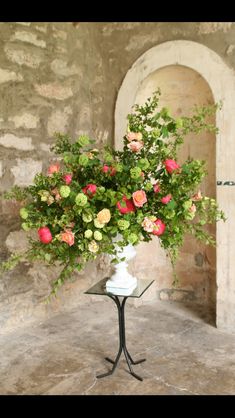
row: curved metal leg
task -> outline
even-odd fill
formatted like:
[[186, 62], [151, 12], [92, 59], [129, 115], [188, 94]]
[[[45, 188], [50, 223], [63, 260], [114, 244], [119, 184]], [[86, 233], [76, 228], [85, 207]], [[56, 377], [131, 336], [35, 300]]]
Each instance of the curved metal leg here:
[[127, 297], [123, 297], [122, 303], [120, 303], [118, 296], [114, 295], [107, 295], [112, 299], [113, 299], [116, 305], [118, 310], [119, 330], [119, 349], [116, 357], [114, 361], [108, 357], [104, 358], [113, 365], [112, 369], [108, 372], [98, 375], [97, 374], [97, 378], [100, 378], [112, 375], [116, 368], [122, 352], [123, 350], [130, 372], [130, 374], [137, 379], [141, 381], [143, 381], [143, 379], [133, 371], [132, 366], [133, 365], [141, 363], [145, 361], [147, 359], [142, 359], [135, 361], [132, 358], [126, 347], [125, 326], [125, 319], [124, 310]]

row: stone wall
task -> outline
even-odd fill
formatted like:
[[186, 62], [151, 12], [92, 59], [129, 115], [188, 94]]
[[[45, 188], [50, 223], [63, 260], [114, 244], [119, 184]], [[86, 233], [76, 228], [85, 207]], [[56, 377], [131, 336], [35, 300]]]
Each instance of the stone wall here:
[[[79, 23], [14, 22], [0, 24], [0, 98], [0, 188], [1, 192], [16, 184], [21, 186], [30, 184], [36, 172], [45, 169], [54, 157], [49, 151], [54, 131], [67, 132], [74, 137], [85, 132], [95, 138], [100, 148], [105, 143], [113, 143], [114, 121], [114, 111], [117, 94], [125, 74], [139, 56], [153, 46], [169, 40], [180, 39], [192, 40], [202, 43], [217, 52], [231, 68], [235, 68], [235, 24], [226, 22], [176, 23], [135, 22], [123, 23], [83, 22]], [[74, 282], [65, 286], [61, 291], [58, 299], [48, 307], [40, 302], [48, 291], [49, 279], [56, 275], [56, 271], [48, 271], [41, 265], [21, 265], [13, 272], [4, 275], [0, 282], [0, 322], [3, 330], [8, 330], [25, 322], [44, 317], [62, 309], [66, 309], [80, 303], [96, 300], [81, 293], [94, 281], [105, 276], [111, 270], [106, 259], [103, 257], [87, 267], [85, 273], [79, 274]], [[18, 205], [1, 200], [1, 259], [5, 258], [13, 248], [24, 248], [25, 238], [20, 230], [20, 221], [17, 215]]]

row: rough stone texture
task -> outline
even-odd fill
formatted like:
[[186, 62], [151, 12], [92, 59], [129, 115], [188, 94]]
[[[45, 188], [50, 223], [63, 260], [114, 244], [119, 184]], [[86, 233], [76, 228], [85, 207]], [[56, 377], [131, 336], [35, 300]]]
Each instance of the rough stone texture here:
[[28, 159], [16, 159], [17, 163], [17, 165], [10, 169], [15, 178], [14, 183], [14, 185], [23, 186], [27, 186], [31, 184], [32, 184], [34, 178], [37, 173], [42, 171], [42, 162], [40, 161], [36, 161], [31, 158], [26, 158]]
[[[34, 148], [34, 146], [32, 144], [32, 138], [28, 137], [17, 137], [16, 135], [8, 133], [0, 137], [0, 144], [8, 148], [13, 148], [25, 151], [28, 150], [33, 150]], [[18, 119], [18, 123], [20, 118], [20, 116]]]
[[144, 379], [141, 383], [130, 375], [123, 354], [113, 375], [98, 380], [96, 375], [111, 370], [111, 364], [104, 360], [106, 356], [113, 359], [118, 349], [118, 329], [117, 312], [113, 302], [107, 298], [102, 302], [97, 295], [92, 305], [78, 305], [71, 310], [61, 311], [39, 324], [33, 323], [29, 326], [1, 336], [0, 345], [0, 366], [1, 370], [0, 391], [2, 395], [159, 395], [235, 395], [235, 336], [225, 334], [213, 327], [209, 313], [201, 306], [190, 303], [164, 302], [150, 302], [136, 309], [126, 301], [126, 343], [129, 351], [134, 360], [146, 358], [145, 362], [132, 366], [134, 371]]
[[39, 47], [45, 48], [46, 46], [46, 42], [42, 40], [37, 39], [37, 35], [29, 32], [23, 31], [16, 31], [14, 35], [12, 36], [11, 40], [15, 41], [16, 40], [20, 40], [20, 41], [29, 43]]
[[2, 177], [3, 173], [3, 166], [1, 160], [0, 162], [0, 177]]
[[0, 69], [0, 83], [5, 83], [9, 81], [23, 81], [23, 76], [21, 74], [17, 74], [13, 71], [2, 69]]
[[[151, 48], [164, 42], [178, 39], [195, 41], [205, 45], [220, 56], [230, 69], [235, 69], [235, 55], [233, 50], [235, 31], [235, 23], [219, 22], [109, 22], [105, 23], [97, 22], [58, 23], [54, 22], [3, 22], [0, 26], [1, 53], [0, 90], [0, 138], [13, 134], [17, 138], [32, 138], [31, 146], [35, 149], [22, 149], [0, 146], [0, 158], [3, 163], [0, 190], [6, 190], [14, 184], [25, 185], [31, 183], [36, 172], [46, 169], [50, 159], [56, 157], [48, 152], [52, 141], [51, 135], [54, 129], [66, 129], [73, 138], [80, 133], [86, 133], [97, 139], [97, 147], [102, 148], [104, 144], [113, 143], [114, 129], [114, 111], [118, 91], [127, 72], [138, 58]], [[82, 306], [89, 301], [89, 307], [95, 300], [84, 296], [81, 292], [93, 282], [106, 276], [108, 268], [100, 268], [98, 263], [92, 263], [83, 275], [77, 275], [75, 280], [62, 289], [57, 303], [49, 308], [39, 303], [48, 293], [48, 282], [47, 271], [51, 278], [56, 277], [56, 273], [40, 267], [22, 265], [17, 269], [1, 278], [1, 298], [0, 309], [5, 331], [24, 322], [46, 318], [66, 307], [75, 306], [77, 299]], [[207, 304], [209, 300], [215, 300], [215, 274], [206, 259], [214, 266], [213, 253], [206, 253], [195, 244], [191, 244], [191, 255], [184, 249], [179, 271], [183, 272], [181, 294], [193, 291], [195, 298]], [[172, 279], [169, 261], [163, 251], [157, 249], [158, 259], [158, 268], [153, 262], [156, 252], [157, 243], [152, 242], [145, 253], [148, 263], [144, 263], [141, 251], [129, 266], [142, 278], [155, 278], [155, 286], [145, 298], [159, 298], [161, 290], [166, 289], [166, 294], [171, 298]], [[9, 255], [5, 242], [10, 232], [19, 231], [20, 223], [17, 203], [1, 200], [0, 212], [1, 259]], [[218, 324], [222, 328], [229, 320], [228, 310], [234, 312], [234, 294], [228, 288], [227, 293], [221, 288], [221, 299], [217, 309], [227, 311]], [[193, 274], [197, 283], [191, 288], [187, 288], [186, 284], [192, 272], [183, 270], [184, 258], [194, 263]], [[225, 212], [227, 216], [234, 218], [231, 193], [228, 200], [228, 190], [220, 190], [220, 198], [230, 204], [230, 210]], [[233, 254], [233, 247], [227, 240], [227, 231], [221, 239], [224, 243], [225, 251], [223, 255], [225, 260], [228, 251]], [[199, 253], [203, 254], [203, 263], [201, 267], [193, 256]], [[234, 159], [229, 146], [228, 165], [232, 167]], [[24, 114], [32, 115], [36, 118], [35, 122], [26, 118], [21, 119]], [[224, 130], [231, 136], [230, 127], [225, 119]], [[108, 384], [100, 382], [104, 390], [108, 391]], [[135, 305], [146, 303], [144, 298]], [[155, 388], [159, 387], [159, 381], [155, 381]], [[35, 46], [35, 41], [44, 42]]]

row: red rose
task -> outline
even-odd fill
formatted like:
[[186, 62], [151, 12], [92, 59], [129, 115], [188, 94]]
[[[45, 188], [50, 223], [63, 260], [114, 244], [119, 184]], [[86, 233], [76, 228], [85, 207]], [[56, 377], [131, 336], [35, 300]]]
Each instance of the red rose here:
[[165, 204], [169, 203], [172, 198], [172, 196], [173, 195], [169, 194], [167, 195], [161, 199], [161, 201], [164, 205]]
[[50, 230], [48, 227], [42, 227], [38, 229], [38, 234], [39, 238], [42, 243], [47, 244], [51, 242], [53, 238]]
[[83, 188], [82, 189], [83, 193], [87, 195], [89, 197], [93, 197], [96, 192], [97, 186], [94, 184], [88, 184]]
[[118, 209], [121, 214], [125, 214], [130, 212], [134, 212], [135, 211], [135, 207], [132, 201], [132, 199], [127, 199], [126, 196], [123, 196], [122, 201], [125, 202], [126, 206], [121, 206], [120, 200], [118, 203], [117, 201], [117, 207]]
[[116, 173], [116, 168], [112, 167], [110, 167], [111, 171], [110, 172], [110, 176], [114, 176]]
[[153, 231], [151, 232], [155, 235], [159, 236], [163, 234], [165, 230], [166, 225], [159, 219], [155, 220], [157, 221], [154, 221], [155, 226]]
[[105, 165], [102, 167], [102, 171], [105, 173], [107, 173], [109, 170], [110, 169], [109, 166]]
[[154, 193], [156, 193], [160, 192], [160, 185], [159, 184], [155, 184], [153, 187]]

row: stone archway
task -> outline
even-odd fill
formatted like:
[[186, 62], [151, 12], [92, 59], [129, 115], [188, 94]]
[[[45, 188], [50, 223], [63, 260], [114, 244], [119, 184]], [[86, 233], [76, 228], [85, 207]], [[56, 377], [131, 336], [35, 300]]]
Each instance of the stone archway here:
[[216, 139], [216, 180], [222, 182], [216, 189], [216, 197], [220, 207], [224, 210], [228, 219], [225, 224], [219, 221], [216, 229], [217, 243], [216, 279], [217, 285], [216, 305], [217, 311], [216, 323], [219, 329], [235, 332], [235, 282], [233, 278], [235, 266], [235, 258], [233, 254], [234, 249], [235, 221], [233, 214], [233, 208], [235, 204], [235, 187], [229, 187], [222, 184], [229, 180], [235, 181], [235, 143], [234, 139], [235, 131], [235, 120], [234, 116], [235, 106], [235, 74], [214, 51], [196, 42], [179, 40], [164, 43], [152, 48], [138, 58], [126, 75], [119, 91], [115, 111], [115, 145], [118, 150], [122, 145], [122, 138], [126, 130], [126, 116], [131, 110], [132, 105], [136, 102], [136, 97], [140, 86], [150, 74], [166, 66], [177, 65], [188, 67], [200, 74], [210, 86], [215, 102], [223, 100], [223, 109], [216, 114], [216, 123], [219, 129]]

